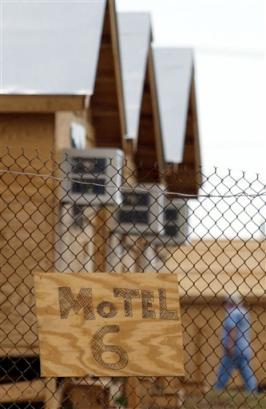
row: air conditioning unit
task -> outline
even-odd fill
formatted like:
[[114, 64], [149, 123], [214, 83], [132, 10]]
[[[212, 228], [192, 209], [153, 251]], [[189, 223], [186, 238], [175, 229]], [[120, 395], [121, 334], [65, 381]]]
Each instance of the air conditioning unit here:
[[74, 203], [78, 205], [93, 205], [97, 206], [105, 204], [120, 204], [122, 200], [120, 189], [122, 182], [122, 172], [124, 161], [124, 156], [122, 150], [97, 148], [87, 150], [71, 148], [63, 150], [61, 166], [62, 171], [61, 198], [62, 203]]
[[167, 199], [166, 197], [163, 213], [163, 224], [164, 228], [163, 230], [163, 234], [157, 236], [156, 240], [158, 244], [167, 245], [171, 246], [184, 244], [188, 239], [188, 231], [189, 233], [188, 225], [188, 221], [189, 213], [188, 208], [187, 201], [183, 199]]
[[122, 195], [122, 202], [114, 215], [115, 223], [115, 230], [122, 234], [145, 235], [163, 233], [163, 218], [164, 196], [164, 188], [159, 185], [155, 186], [150, 184], [144, 184], [135, 188], [123, 188]]

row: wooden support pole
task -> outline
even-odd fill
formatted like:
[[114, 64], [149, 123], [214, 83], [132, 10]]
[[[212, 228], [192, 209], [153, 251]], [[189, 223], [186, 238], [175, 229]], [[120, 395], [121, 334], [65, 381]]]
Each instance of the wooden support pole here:
[[137, 244], [138, 248], [137, 268], [138, 270], [136, 271], [149, 272], [154, 272], [159, 271], [159, 260], [156, 247], [144, 239], [140, 239]]
[[29, 381], [13, 383], [4, 384], [0, 384], [0, 402], [3, 403], [21, 402], [30, 401], [45, 401], [46, 395], [46, 385], [45, 380], [37, 380]]
[[136, 262], [137, 258], [136, 237], [132, 236], [128, 236], [124, 235], [122, 239], [123, 249], [122, 264], [123, 268], [122, 266], [124, 272], [138, 272]]
[[106, 251], [109, 233], [108, 228], [108, 219], [110, 216], [108, 211], [104, 207], [97, 209], [93, 222], [94, 231], [93, 238], [94, 249], [93, 258], [93, 262], [94, 266], [93, 271], [98, 272], [104, 272], [106, 267]]
[[117, 233], [113, 232], [112, 234], [111, 230], [109, 233], [106, 250], [106, 272], [121, 272], [122, 270], [121, 260], [123, 255], [124, 251], [121, 241], [121, 235]]
[[46, 378], [45, 383], [46, 383], [45, 394], [45, 404], [44, 409], [59, 409], [62, 407], [63, 393], [63, 385], [57, 385], [57, 378]]
[[127, 377], [126, 388], [126, 395], [128, 399], [128, 408], [136, 409], [141, 408], [142, 408], [142, 400], [143, 394], [140, 381], [135, 377], [129, 377], [128, 379]]
[[72, 272], [87, 271], [93, 271], [93, 251], [92, 249], [93, 233], [92, 221], [94, 216], [94, 211], [92, 208], [80, 209], [80, 213], [75, 216], [73, 213], [75, 205], [73, 204], [62, 204], [59, 219], [57, 225], [57, 238], [55, 246], [55, 265], [56, 271], [61, 272], [68, 271]]

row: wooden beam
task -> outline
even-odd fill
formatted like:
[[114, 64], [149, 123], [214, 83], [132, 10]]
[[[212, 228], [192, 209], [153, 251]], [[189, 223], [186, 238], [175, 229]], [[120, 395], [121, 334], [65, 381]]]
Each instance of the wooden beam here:
[[57, 378], [46, 378], [45, 387], [45, 402], [44, 409], [61, 409], [62, 407], [64, 391], [64, 382], [62, 382], [58, 386], [57, 382]]
[[29, 381], [13, 383], [3, 384], [0, 385], [0, 402], [2, 403], [25, 402], [29, 401], [34, 402], [41, 401], [45, 401], [46, 395], [46, 385], [45, 380], [37, 380]]
[[92, 254], [92, 258], [94, 266], [94, 272], [104, 272], [106, 265], [106, 253], [108, 241], [108, 221], [110, 214], [107, 208], [102, 207], [97, 210], [93, 218], [92, 223], [94, 228], [93, 237], [94, 250], [94, 254]]
[[105, 147], [122, 148], [124, 137], [126, 133], [126, 127], [125, 112], [123, 92], [121, 67], [117, 21], [114, 0], [107, 0], [100, 48], [94, 93], [91, 98], [90, 104], [92, 124], [94, 129], [94, 134], [96, 146]]
[[8, 347], [2, 347], [1, 345], [0, 352], [0, 358], [7, 357], [19, 357], [23, 356], [28, 357], [34, 357], [39, 355], [39, 347], [35, 346], [23, 347], [16, 347], [12, 346]]
[[160, 118], [159, 111], [154, 66], [152, 50], [150, 46], [147, 63], [143, 94], [141, 106], [139, 128], [138, 141], [135, 159], [138, 182], [147, 183], [157, 183], [161, 182], [163, 178], [164, 158]]
[[27, 113], [51, 113], [59, 111], [77, 111], [84, 110], [86, 106], [87, 97], [84, 95], [0, 95], [0, 113], [10, 113], [14, 112]]

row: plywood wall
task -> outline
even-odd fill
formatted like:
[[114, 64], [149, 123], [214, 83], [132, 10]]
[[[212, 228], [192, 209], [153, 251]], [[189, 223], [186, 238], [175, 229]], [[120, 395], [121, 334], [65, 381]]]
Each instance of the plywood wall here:
[[47, 156], [54, 147], [54, 114], [49, 113], [47, 114], [42, 114], [34, 113], [36, 114], [27, 113], [29, 114], [19, 113], [0, 113], [0, 143], [1, 147], [7, 146], [11, 147], [16, 151], [22, 147], [31, 152], [38, 148], [43, 156]]
[[[16, 349], [30, 347], [38, 344], [34, 307], [33, 284], [32, 275], [34, 271], [54, 271], [56, 257], [55, 250], [56, 226], [58, 222], [58, 183], [52, 179], [36, 176], [32, 174], [50, 174], [57, 175], [58, 166], [55, 160], [60, 160], [60, 149], [70, 147], [70, 126], [73, 121], [83, 124], [87, 127], [88, 145], [93, 145], [93, 135], [87, 122], [87, 114], [84, 110], [72, 112], [68, 111], [47, 113], [25, 112], [0, 113], [0, 153], [1, 157], [0, 171], [8, 170], [12, 173], [1, 173], [0, 178], [0, 263], [1, 267], [0, 282], [2, 290], [0, 295], [1, 307], [0, 318], [3, 323], [0, 334], [0, 345], [4, 348]], [[22, 175], [13, 172], [22, 172]]]
[[[54, 182], [36, 176], [15, 174], [9, 173], [0, 175], [0, 258], [1, 272], [0, 276], [1, 288], [1, 319], [0, 346], [6, 348], [15, 348], [30, 346], [37, 343], [34, 307], [32, 272], [36, 270], [50, 270], [53, 266], [53, 248], [55, 215]], [[0, 115], [0, 148], [1, 160], [0, 169], [19, 172], [48, 174], [54, 172], [54, 163], [51, 157], [51, 152], [54, 148], [54, 114], [21, 114], [7, 113]]]

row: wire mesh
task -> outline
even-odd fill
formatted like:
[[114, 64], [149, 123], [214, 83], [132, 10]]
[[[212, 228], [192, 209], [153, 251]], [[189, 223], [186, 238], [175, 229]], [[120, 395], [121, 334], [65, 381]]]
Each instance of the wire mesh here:
[[[168, 191], [164, 185], [152, 184], [148, 173], [146, 179], [138, 180], [136, 171], [124, 161], [122, 165], [109, 158], [89, 159], [85, 157], [66, 155], [60, 161], [53, 155], [45, 159], [41, 153], [6, 148], [1, 150], [0, 179], [0, 243], [1, 247], [0, 338], [0, 408], [73, 408], [77, 409], [114, 408], [146, 409], [161, 408], [266, 408], [266, 354], [265, 331], [266, 320], [265, 241], [265, 207], [266, 185], [260, 176], [226, 170], [200, 170], [202, 183], [197, 196]], [[144, 272], [152, 271], [177, 273], [180, 287], [185, 367], [186, 377], [144, 377], [116, 378], [105, 377], [65, 378], [44, 378], [40, 376], [40, 365], [33, 283], [33, 274], [37, 271], [77, 272], [81, 271]], [[239, 312], [237, 318], [228, 306], [235, 293], [242, 297], [241, 307], [233, 308]], [[248, 350], [236, 357], [237, 347]], [[237, 327], [238, 334], [235, 339], [230, 331]], [[226, 344], [225, 338], [234, 341], [230, 348]], [[243, 340], [245, 347], [239, 347]]]

